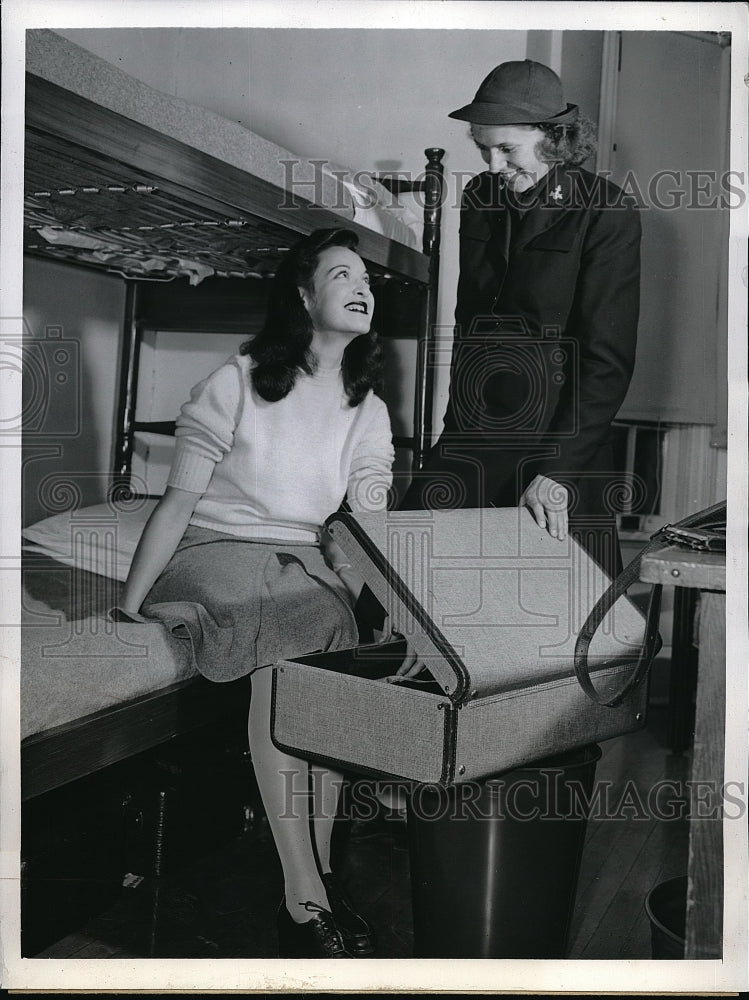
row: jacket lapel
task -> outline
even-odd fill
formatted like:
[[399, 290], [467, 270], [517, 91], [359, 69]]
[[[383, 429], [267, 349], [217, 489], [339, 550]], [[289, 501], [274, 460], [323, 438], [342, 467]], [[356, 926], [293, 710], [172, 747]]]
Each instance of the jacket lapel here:
[[555, 167], [551, 172], [535, 206], [527, 211], [516, 245], [516, 249], [522, 249], [542, 233], [552, 228], [563, 218], [573, 205], [573, 185], [569, 175], [562, 167]]
[[496, 282], [500, 288], [506, 274], [509, 259], [510, 229], [508, 213], [502, 201], [499, 179], [496, 175], [484, 173], [478, 192], [482, 207], [480, 224], [486, 227], [485, 232], [487, 255], [495, 274]]

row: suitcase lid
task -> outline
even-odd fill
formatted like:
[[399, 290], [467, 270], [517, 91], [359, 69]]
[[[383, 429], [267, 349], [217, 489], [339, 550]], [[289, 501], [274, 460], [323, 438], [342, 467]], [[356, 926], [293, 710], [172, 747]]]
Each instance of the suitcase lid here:
[[[328, 530], [390, 615], [392, 629], [404, 635], [453, 702], [498, 693], [572, 675], [576, 637], [594, 604], [612, 581], [572, 537], [557, 541], [537, 525], [527, 508], [484, 508], [443, 511], [393, 511], [375, 514], [336, 513], [327, 520]], [[590, 646], [588, 661], [592, 672], [629, 663], [636, 657], [644, 635], [644, 616], [624, 597], [608, 613]]]

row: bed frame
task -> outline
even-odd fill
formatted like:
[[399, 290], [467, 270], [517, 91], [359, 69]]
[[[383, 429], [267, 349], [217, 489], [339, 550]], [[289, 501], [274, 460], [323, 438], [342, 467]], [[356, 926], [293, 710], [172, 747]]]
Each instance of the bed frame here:
[[[184, 278], [157, 284], [143, 280], [136, 265], [121, 274], [127, 285], [125, 327], [112, 490], [129, 491], [134, 434], [138, 431], [171, 432], [173, 425], [138, 424], [134, 418], [139, 349], [143, 332], [148, 327], [206, 331], [247, 330], [266, 284], [247, 275], [271, 274], [283, 251], [296, 238], [321, 227], [344, 226], [357, 232], [360, 252], [372, 272], [379, 311], [417, 339], [417, 369], [413, 436], [394, 443], [412, 450], [412, 468], [419, 469], [431, 436], [432, 385], [427, 360], [435, 328], [443, 183], [441, 149], [428, 149], [424, 177], [412, 185], [394, 179], [392, 190], [420, 189], [425, 207], [422, 253], [386, 238], [141, 123], [125, 117], [41, 77], [26, 74], [26, 169], [27, 217], [25, 253], [87, 267], [110, 268], [85, 259], [74, 248], [43, 244], [38, 234], [40, 204], [46, 202], [58, 214], [65, 211], [65, 199], [75, 199], [79, 233], [94, 235], [120, 225], [119, 237], [137, 259], [154, 253], [173, 254], [179, 249], [209, 262], [218, 275], [191, 289]], [[21, 748], [22, 798], [29, 799], [206, 724], [246, 710], [248, 680], [217, 686], [200, 678], [169, 686], [152, 694], [27, 738]], [[121, 226], [123, 208], [127, 210], [129, 229]]]

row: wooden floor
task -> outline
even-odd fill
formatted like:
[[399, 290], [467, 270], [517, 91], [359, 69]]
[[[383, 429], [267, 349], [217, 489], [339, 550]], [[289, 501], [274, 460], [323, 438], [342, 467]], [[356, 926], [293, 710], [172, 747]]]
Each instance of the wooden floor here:
[[597, 782], [610, 781], [614, 811], [620, 818], [590, 819], [581, 869], [570, 941], [570, 959], [638, 959], [651, 957], [650, 924], [644, 909], [644, 898], [654, 886], [665, 880], [687, 874], [688, 823], [684, 816], [659, 820], [648, 806], [648, 799], [659, 782], [667, 783], [655, 807], [662, 815], [668, 815], [673, 799], [669, 784], [683, 788], [691, 773], [689, 755], [672, 755], [665, 746], [665, 710], [651, 711], [648, 728], [640, 733], [609, 741], [602, 746], [603, 756], [597, 770]]
[[[203, 958], [276, 957], [275, 915], [282, 890], [281, 871], [265, 820], [260, 816], [239, 835], [205, 853], [197, 851], [157, 879], [133, 871], [111, 905], [38, 953], [37, 957], [62, 958], [186, 957]], [[570, 940], [570, 959], [647, 959], [651, 957], [649, 922], [644, 910], [645, 896], [659, 881], [686, 873], [688, 832], [686, 819], [657, 819], [646, 806], [658, 782], [669, 778], [676, 786], [688, 778], [689, 755], [672, 755], [665, 746], [665, 710], [654, 708], [646, 730], [605, 743], [596, 776], [613, 816], [589, 819]], [[379, 932], [377, 957], [410, 958], [413, 946], [407, 841], [403, 823], [349, 823], [338, 840], [339, 866], [351, 894]]]

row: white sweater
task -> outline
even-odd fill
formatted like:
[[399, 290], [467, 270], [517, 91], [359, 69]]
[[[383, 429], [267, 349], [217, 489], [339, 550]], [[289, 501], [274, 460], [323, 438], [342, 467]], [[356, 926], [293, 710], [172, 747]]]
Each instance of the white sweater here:
[[300, 374], [292, 391], [282, 401], [266, 402], [252, 388], [249, 375], [253, 362], [246, 356], [235, 355], [194, 388], [177, 421], [175, 453], [168, 481], [169, 485], [201, 494], [190, 523], [248, 538], [270, 538], [299, 543], [316, 543], [323, 520], [337, 509], [346, 495], [353, 511], [384, 510], [394, 454], [388, 411], [383, 401], [370, 392], [358, 407], [349, 407], [340, 370], [320, 370], [312, 376]]

